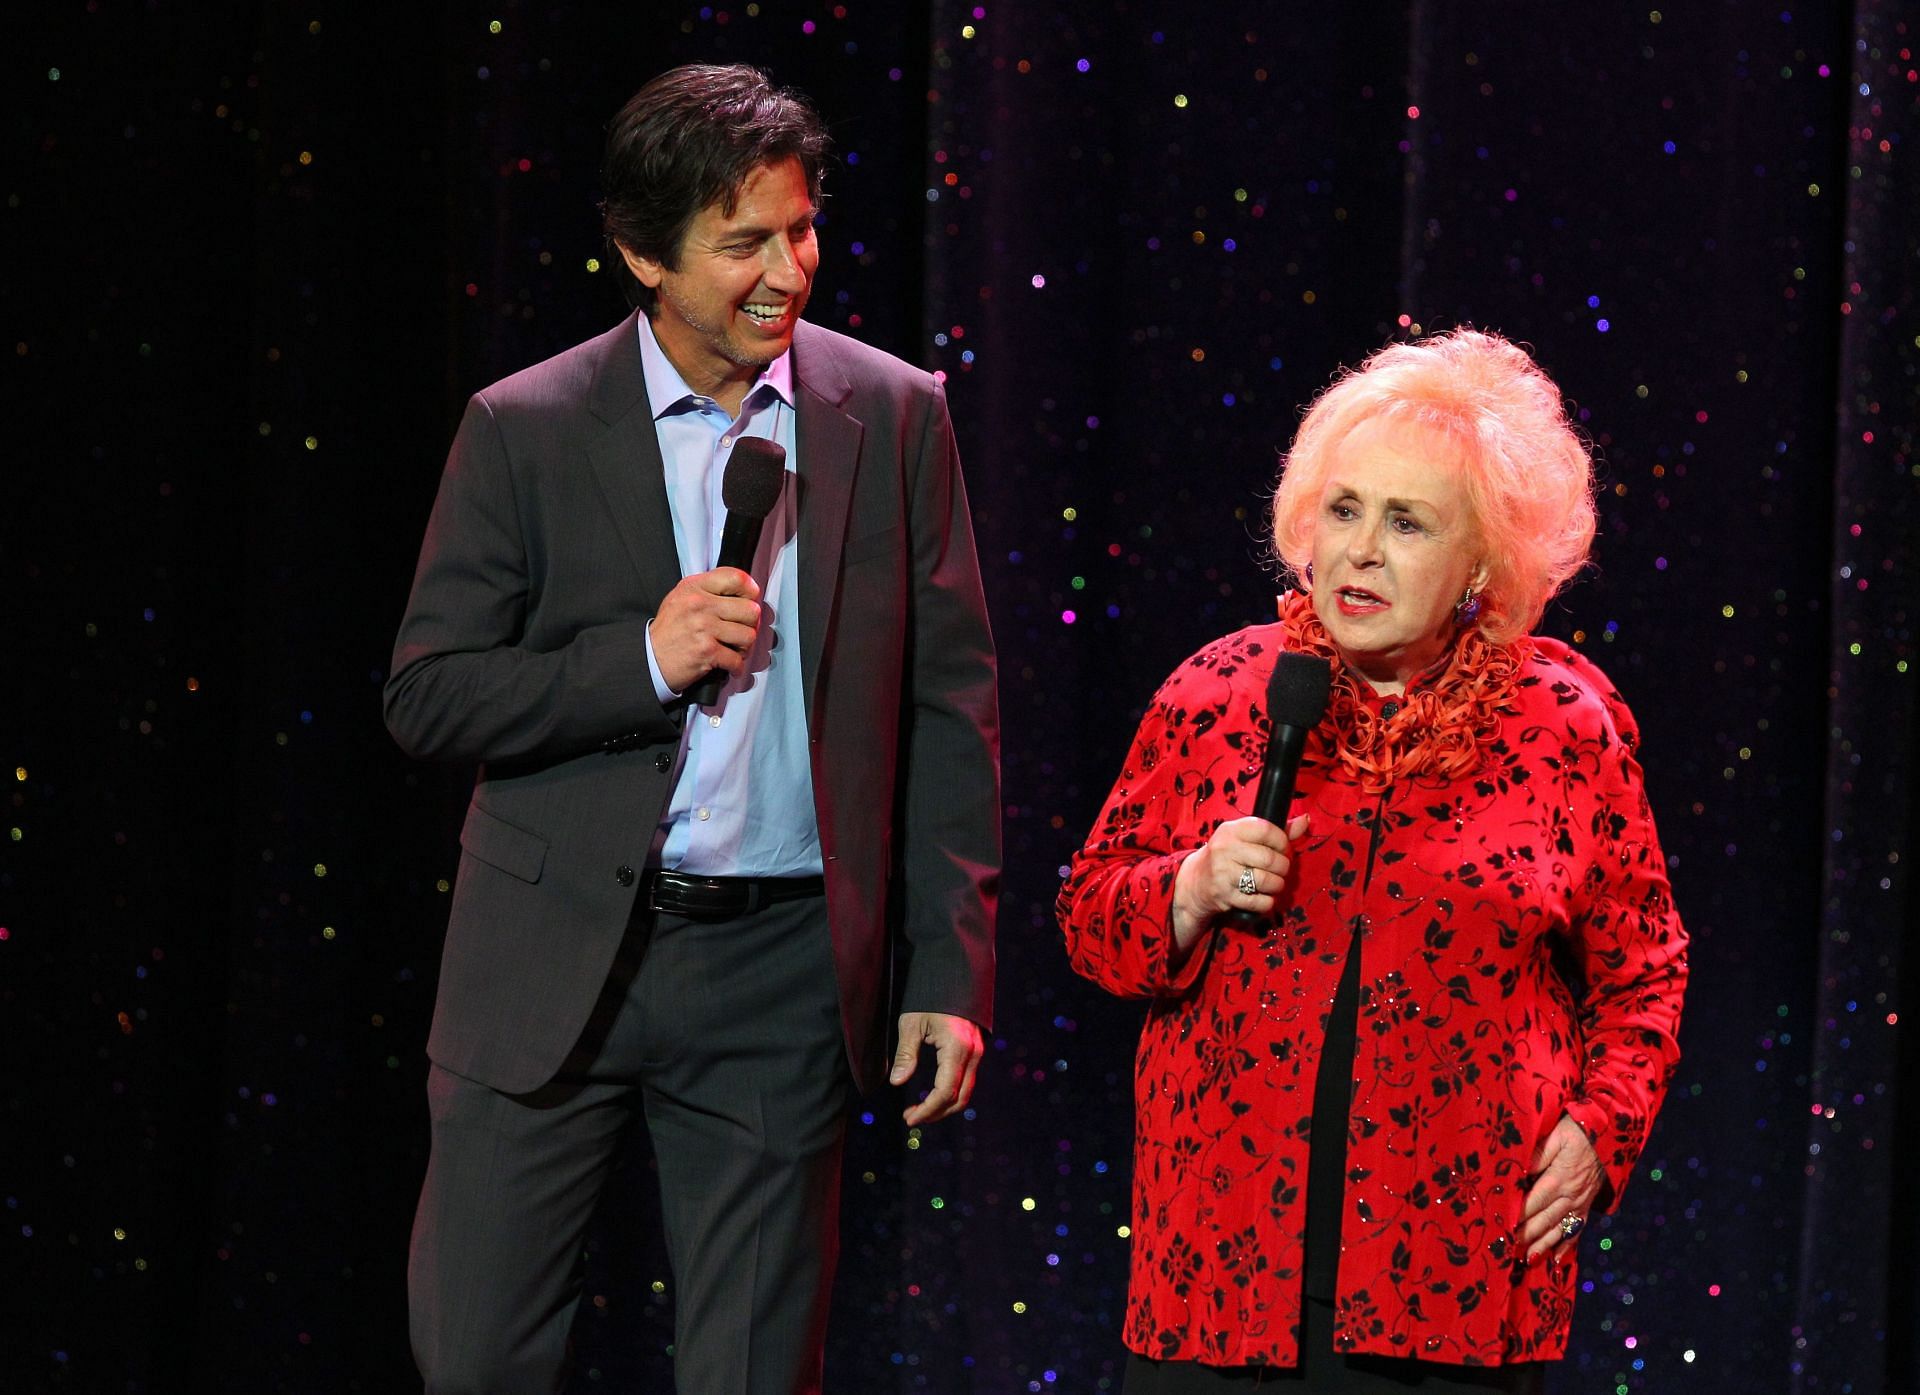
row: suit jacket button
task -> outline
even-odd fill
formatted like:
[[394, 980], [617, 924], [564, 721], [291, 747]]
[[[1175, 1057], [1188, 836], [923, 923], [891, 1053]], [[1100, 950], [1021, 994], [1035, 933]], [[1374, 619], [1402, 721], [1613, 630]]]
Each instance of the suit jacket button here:
[[617, 883], [623, 887], [632, 885], [635, 880], [635, 873], [633, 867], [626, 865], [621, 865], [616, 870], [615, 875]]
[[672, 762], [670, 757], [664, 753], [656, 754], [653, 764], [656, 770], [662, 773], [669, 771]]

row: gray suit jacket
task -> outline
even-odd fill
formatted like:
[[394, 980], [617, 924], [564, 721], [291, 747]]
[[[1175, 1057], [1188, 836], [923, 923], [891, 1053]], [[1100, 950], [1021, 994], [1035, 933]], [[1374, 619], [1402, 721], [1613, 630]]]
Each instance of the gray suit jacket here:
[[[385, 719], [398, 744], [415, 757], [481, 764], [465, 826], [429, 1052], [444, 1067], [510, 1093], [533, 1089], [551, 1079], [579, 1037], [611, 967], [666, 800], [681, 717], [657, 703], [647, 663], [644, 626], [679, 577], [664, 476], [632, 317], [610, 332], [491, 386], [470, 399], [440, 485], [385, 690]], [[931, 376], [846, 337], [802, 322], [793, 345], [799, 492], [798, 633], [829, 914], [849, 1059], [863, 1088], [883, 1070], [890, 947], [903, 1009], [953, 1013], [989, 1025], [999, 851], [998, 740], [994, 661], [961, 475], [942, 390]]]

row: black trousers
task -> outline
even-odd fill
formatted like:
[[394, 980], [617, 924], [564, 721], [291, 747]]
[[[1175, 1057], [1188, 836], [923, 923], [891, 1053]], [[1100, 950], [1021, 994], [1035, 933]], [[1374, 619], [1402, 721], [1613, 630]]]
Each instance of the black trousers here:
[[1194, 1362], [1156, 1362], [1129, 1351], [1123, 1389], [1125, 1395], [1224, 1395], [1254, 1389], [1310, 1395], [1459, 1395], [1504, 1392], [1508, 1395], [1539, 1395], [1544, 1389], [1544, 1364], [1531, 1362], [1499, 1367], [1467, 1367], [1408, 1359], [1342, 1355], [1332, 1351], [1333, 1306], [1310, 1297], [1304, 1304], [1300, 1367], [1213, 1367]]
[[824, 897], [777, 903], [735, 921], [703, 922], [662, 914], [637, 917], [582, 1042], [553, 1082], [528, 1095], [509, 1096], [435, 1066], [429, 1080], [433, 1150], [415, 1224], [409, 1270], [411, 1337], [429, 1395], [554, 1391], [565, 1378], [568, 1334], [582, 1287], [582, 1241], [630, 1118], [642, 1110], [657, 1160], [666, 1244], [674, 1276], [676, 1385], [688, 1395], [807, 1395], [820, 1387], [826, 1311], [838, 1249], [839, 1175], [850, 1090]]

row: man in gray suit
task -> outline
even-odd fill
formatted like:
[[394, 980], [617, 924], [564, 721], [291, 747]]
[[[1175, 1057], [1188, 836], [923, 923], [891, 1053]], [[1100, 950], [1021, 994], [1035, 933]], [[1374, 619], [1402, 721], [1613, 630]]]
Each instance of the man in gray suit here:
[[[930, 375], [799, 319], [812, 286], [826, 132], [808, 103], [747, 67], [686, 67], [638, 92], [609, 127], [605, 229], [638, 312], [612, 331], [481, 391], [468, 403], [433, 510], [385, 694], [389, 729], [415, 757], [477, 763], [429, 1048], [432, 1155], [416, 1222], [409, 1278], [414, 1347], [430, 1391], [551, 1391], [563, 1370], [584, 1232], [628, 1118], [642, 1110], [656, 1152], [676, 1295], [676, 1379], [687, 1394], [817, 1391], [837, 1241], [838, 1175], [850, 1089], [878, 1082], [890, 999], [901, 1004], [890, 1080], [907, 1083], [925, 1047], [937, 1058], [931, 1091], [903, 1115], [914, 1126], [965, 1107], [988, 1023], [999, 850], [995, 671], [965, 495], [942, 390]], [[743, 435], [784, 446], [788, 471], [750, 568], [716, 567], [726, 461]], [[713, 670], [725, 681], [710, 704], [686, 697]]]

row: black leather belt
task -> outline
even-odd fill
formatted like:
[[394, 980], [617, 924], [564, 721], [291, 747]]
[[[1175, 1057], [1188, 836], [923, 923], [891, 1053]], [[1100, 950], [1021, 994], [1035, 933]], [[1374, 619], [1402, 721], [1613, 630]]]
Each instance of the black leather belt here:
[[820, 876], [786, 878], [720, 877], [690, 876], [668, 871], [649, 871], [644, 875], [637, 907], [697, 920], [729, 919], [751, 914], [773, 903], [824, 895], [824, 879]]

